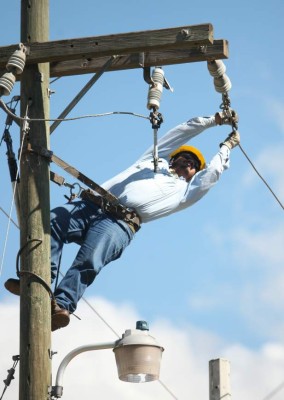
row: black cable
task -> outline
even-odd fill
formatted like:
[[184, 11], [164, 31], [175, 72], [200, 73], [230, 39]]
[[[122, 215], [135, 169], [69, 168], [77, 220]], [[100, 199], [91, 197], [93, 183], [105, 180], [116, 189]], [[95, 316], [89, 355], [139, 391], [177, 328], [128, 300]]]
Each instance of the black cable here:
[[20, 359], [19, 355], [15, 356], [12, 357], [14, 363], [11, 369], [8, 370], [8, 374], [6, 379], [3, 381], [5, 384], [5, 386], [1, 396], [0, 400], [2, 400], [5, 393], [12, 380], [14, 379], [15, 369]]
[[24, 275], [28, 275], [35, 279], [38, 282], [47, 290], [53, 300], [54, 300], [54, 293], [53, 293], [51, 288], [50, 287], [41, 277], [34, 273], [30, 271], [20, 271], [19, 264], [20, 256], [29, 244], [33, 242], [37, 242], [37, 244], [30, 250], [33, 250], [38, 246], [42, 244], [42, 240], [40, 239], [29, 239], [22, 247], [17, 254], [16, 263], [16, 269], [17, 275], [19, 278]]

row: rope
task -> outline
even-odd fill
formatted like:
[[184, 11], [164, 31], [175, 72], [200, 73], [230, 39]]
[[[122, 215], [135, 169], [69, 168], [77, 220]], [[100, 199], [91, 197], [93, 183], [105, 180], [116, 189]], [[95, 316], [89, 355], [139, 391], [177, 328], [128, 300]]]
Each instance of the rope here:
[[252, 167], [257, 174], [269, 190], [272, 194], [283, 210], [284, 208], [284, 207], [280, 200], [279, 199], [268, 184], [265, 180], [257, 170], [256, 168], [244, 150], [240, 144], [239, 145], [240, 149]]
[[[221, 110], [228, 111], [231, 115], [231, 108], [230, 110], [231, 102], [228, 93], [231, 88], [231, 83], [229, 79], [226, 75], [226, 67], [222, 60], [213, 60], [211, 61], [207, 61], [207, 65], [210, 75], [214, 77], [214, 83], [216, 91], [222, 93], [222, 102], [220, 106]], [[283, 210], [284, 206], [265, 180], [260, 174], [240, 144], [238, 144], [242, 152], [254, 170], [269, 190], [272, 194]], [[233, 121], [232, 126], [233, 131], [239, 130], [238, 129], [237, 123]]]

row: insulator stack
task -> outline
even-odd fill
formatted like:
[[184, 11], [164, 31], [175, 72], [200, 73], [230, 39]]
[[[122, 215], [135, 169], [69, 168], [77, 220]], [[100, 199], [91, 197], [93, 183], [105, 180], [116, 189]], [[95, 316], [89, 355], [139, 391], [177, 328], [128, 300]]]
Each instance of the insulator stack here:
[[226, 71], [226, 67], [222, 60], [216, 60], [212, 61], [208, 61], [207, 64], [208, 70], [211, 76], [216, 77], [221, 77]]
[[22, 43], [19, 46], [19, 50], [16, 50], [9, 59], [7, 65], [6, 63], [6, 67], [7, 71], [12, 72], [16, 74], [21, 74], [23, 71], [25, 65], [26, 59], [26, 50]]
[[149, 88], [148, 95], [147, 107], [149, 110], [152, 109], [159, 109], [160, 105], [160, 101], [163, 89], [164, 79], [164, 72], [161, 67], [156, 67], [153, 72], [152, 74], [152, 78], [153, 84], [151, 84]]
[[225, 93], [229, 92], [232, 86], [231, 82], [229, 78], [226, 74], [225, 74], [220, 77], [216, 77], [214, 78], [214, 82], [215, 90], [220, 93]]
[[16, 79], [14, 74], [10, 72], [6, 72], [0, 79], [0, 95], [8, 95], [10, 94], [15, 83], [15, 81]]
[[24, 68], [26, 60], [26, 48], [21, 42], [19, 45], [19, 49], [15, 51], [9, 59], [6, 65], [7, 72], [0, 78], [0, 96], [4, 95], [8, 95], [10, 94], [15, 83], [16, 79], [15, 75], [21, 74]]
[[227, 93], [232, 87], [231, 81], [230, 81], [229, 77], [225, 74], [226, 70], [226, 67], [222, 60], [214, 60], [212, 61], [208, 61], [207, 64], [208, 70], [211, 76], [213, 76], [214, 80], [214, 86], [216, 91], [220, 93]]

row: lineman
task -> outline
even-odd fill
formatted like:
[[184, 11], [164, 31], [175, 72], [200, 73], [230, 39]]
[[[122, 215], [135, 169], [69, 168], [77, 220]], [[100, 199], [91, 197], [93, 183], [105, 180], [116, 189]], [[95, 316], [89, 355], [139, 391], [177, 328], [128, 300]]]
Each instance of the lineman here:
[[[240, 143], [240, 134], [234, 130], [221, 144], [217, 153], [207, 165], [200, 150], [186, 143], [209, 128], [225, 124], [232, 125], [236, 124], [238, 118], [236, 112], [231, 113], [221, 112], [209, 117], [195, 117], [179, 125], [168, 132], [158, 141], [159, 155], [158, 171], [154, 173], [153, 162], [153, 147], [149, 148], [134, 164], [102, 185], [107, 190], [117, 197], [122, 205], [132, 210], [136, 218], [135, 223], [119, 218], [114, 214], [107, 212], [98, 205], [88, 200], [76, 200], [52, 210], [51, 215], [51, 277], [53, 282], [57, 275], [64, 244], [73, 242], [79, 244], [79, 250], [72, 264], [54, 292], [56, 303], [52, 302], [52, 331], [69, 325], [70, 315], [76, 310], [77, 304], [88, 286], [90, 286], [103, 267], [121, 256], [124, 250], [130, 243], [135, 234], [143, 224], [179, 211], [191, 206], [198, 201], [218, 182], [221, 175], [229, 166], [230, 151]], [[20, 281], [10, 278], [5, 284], [6, 288], [14, 294], [19, 294]]]

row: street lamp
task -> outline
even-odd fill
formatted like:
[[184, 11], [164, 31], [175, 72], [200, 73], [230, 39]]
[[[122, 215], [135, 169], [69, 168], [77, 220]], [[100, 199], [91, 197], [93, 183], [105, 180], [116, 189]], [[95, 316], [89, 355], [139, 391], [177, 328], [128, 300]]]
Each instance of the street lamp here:
[[61, 398], [63, 394], [63, 377], [66, 367], [72, 359], [81, 353], [94, 350], [109, 349], [113, 349], [115, 355], [119, 379], [128, 382], [136, 383], [153, 381], [159, 379], [160, 364], [162, 355], [164, 348], [159, 345], [155, 339], [149, 333], [148, 323], [144, 321], [136, 321], [136, 329], [130, 330], [126, 330], [121, 339], [113, 342], [86, 345], [76, 348], [67, 354], [59, 366], [56, 378], [56, 385], [52, 387], [52, 398]]

